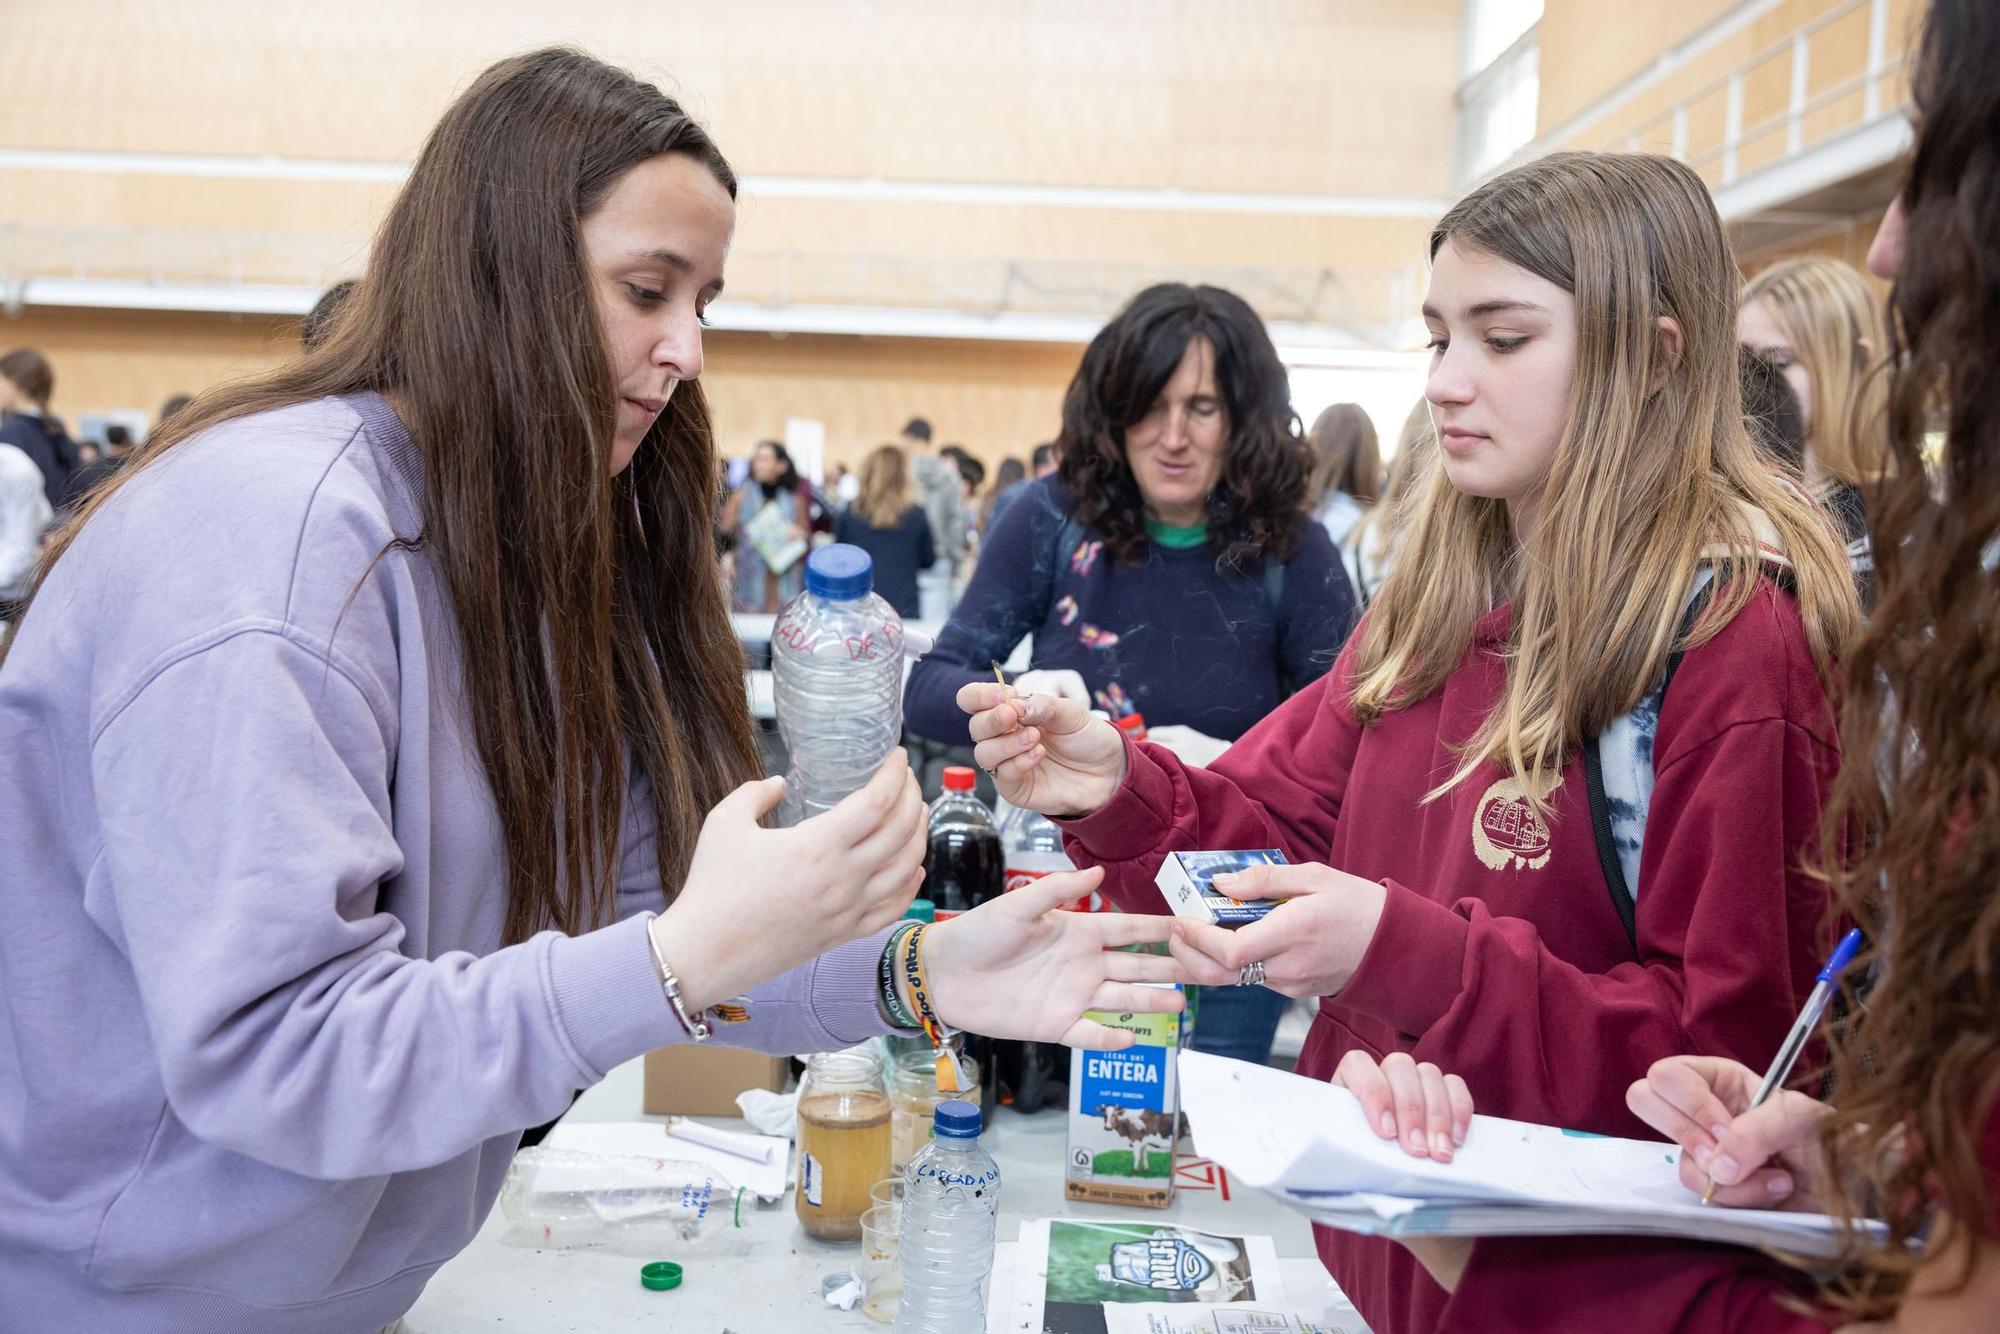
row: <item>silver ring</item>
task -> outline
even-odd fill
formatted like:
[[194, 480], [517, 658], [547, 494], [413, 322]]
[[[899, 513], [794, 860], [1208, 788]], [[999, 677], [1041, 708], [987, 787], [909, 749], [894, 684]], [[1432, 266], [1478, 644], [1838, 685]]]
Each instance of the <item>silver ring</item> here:
[[1267, 982], [1264, 961], [1254, 961], [1241, 967], [1239, 973], [1238, 986], [1263, 986]]

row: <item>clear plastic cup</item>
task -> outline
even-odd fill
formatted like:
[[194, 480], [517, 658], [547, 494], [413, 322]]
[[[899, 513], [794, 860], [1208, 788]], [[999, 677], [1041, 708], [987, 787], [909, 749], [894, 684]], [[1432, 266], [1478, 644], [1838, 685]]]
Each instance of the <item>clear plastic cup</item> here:
[[900, 1306], [902, 1279], [899, 1257], [900, 1206], [876, 1205], [861, 1215], [862, 1254], [858, 1268], [865, 1292], [862, 1311], [870, 1320], [891, 1325], [896, 1319]]
[[901, 1210], [906, 1190], [905, 1180], [900, 1176], [891, 1176], [875, 1183], [870, 1189], [869, 1195], [872, 1207], [883, 1207], [895, 1210]]

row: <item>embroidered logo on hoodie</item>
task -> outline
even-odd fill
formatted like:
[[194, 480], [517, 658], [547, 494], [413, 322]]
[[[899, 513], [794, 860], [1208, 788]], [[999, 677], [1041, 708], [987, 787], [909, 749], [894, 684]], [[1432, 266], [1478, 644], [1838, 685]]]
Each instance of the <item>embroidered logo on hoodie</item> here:
[[1512, 867], [1532, 870], [1541, 869], [1551, 857], [1551, 834], [1548, 826], [1528, 801], [1524, 784], [1511, 775], [1492, 784], [1476, 804], [1472, 827], [1473, 848], [1481, 863], [1495, 872]]

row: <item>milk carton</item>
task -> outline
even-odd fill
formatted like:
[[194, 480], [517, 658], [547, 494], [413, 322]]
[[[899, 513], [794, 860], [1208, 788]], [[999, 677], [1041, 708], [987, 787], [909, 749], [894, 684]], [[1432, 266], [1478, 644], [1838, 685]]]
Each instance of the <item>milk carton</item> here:
[[1258, 865], [1285, 865], [1288, 859], [1277, 849], [1182, 852], [1167, 855], [1155, 880], [1174, 915], [1192, 918], [1232, 930], [1259, 920], [1282, 902], [1273, 899], [1237, 900], [1213, 888], [1211, 881], [1218, 874], [1239, 872]]
[[1092, 1012], [1087, 1016], [1106, 1026], [1136, 1034], [1136, 1045], [1118, 1052], [1073, 1051], [1071, 1058], [1066, 1196], [1072, 1200], [1164, 1208], [1172, 1202], [1174, 1153], [1180, 1125], [1176, 1058], [1189, 1030], [1183, 1014]]

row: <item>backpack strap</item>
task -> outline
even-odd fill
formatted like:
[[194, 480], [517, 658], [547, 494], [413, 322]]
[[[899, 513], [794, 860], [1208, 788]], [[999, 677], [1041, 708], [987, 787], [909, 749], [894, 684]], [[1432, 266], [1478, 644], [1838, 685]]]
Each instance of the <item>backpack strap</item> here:
[[[1661, 681], [1628, 712], [1610, 723], [1597, 735], [1585, 738], [1582, 749], [1588, 806], [1600, 865], [1613, 904], [1636, 957], [1636, 895], [1646, 822], [1654, 783], [1653, 741], [1665, 695], [1685, 653], [1677, 647], [1667, 660]], [[1675, 633], [1676, 644], [1687, 637], [1710, 602], [1713, 591], [1714, 568], [1704, 565], [1696, 576]]]

